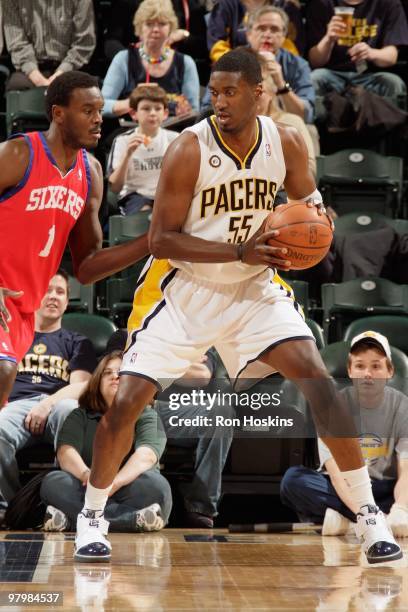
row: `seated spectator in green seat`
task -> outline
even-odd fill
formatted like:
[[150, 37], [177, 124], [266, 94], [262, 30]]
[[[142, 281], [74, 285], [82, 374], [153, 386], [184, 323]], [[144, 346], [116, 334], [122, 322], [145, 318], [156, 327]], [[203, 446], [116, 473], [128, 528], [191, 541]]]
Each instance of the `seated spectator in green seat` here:
[[114, 192], [119, 194], [118, 204], [122, 214], [127, 215], [152, 207], [161, 167], [163, 157], [170, 143], [178, 136], [177, 132], [162, 128], [161, 125], [168, 115], [167, 100], [166, 92], [158, 85], [152, 86], [140, 85], [134, 89], [129, 98], [130, 112], [132, 119], [138, 122], [138, 126], [116, 137], [112, 146], [108, 162], [107, 172], [110, 188]]
[[17, 451], [44, 443], [53, 444], [59, 430], [67, 415], [77, 405], [67, 395], [60, 397], [69, 387], [88, 382], [96, 365], [96, 358], [93, 346], [89, 339], [75, 332], [62, 328], [62, 317], [68, 305], [69, 296], [68, 287], [68, 275], [61, 268], [50, 280], [48, 290], [35, 314], [35, 333], [32, 345], [18, 366], [17, 376], [8, 402], [0, 411], [0, 506], [5, 507], [21, 488], [19, 470], [16, 458]]
[[[73, 410], [63, 425], [57, 440], [57, 459], [62, 470], [51, 472], [44, 478], [41, 489], [41, 496], [47, 508], [43, 529], [47, 531], [60, 531], [73, 529], [84, 502], [85, 488], [89, 477], [92, 460], [94, 438], [99, 421], [112, 404], [118, 386], [122, 352], [116, 351], [107, 355], [101, 360], [87, 386], [79, 398], [79, 407]], [[102, 519], [108, 528], [109, 522], [111, 531], [127, 532], [156, 531], [162, 529], [166, 523], [170, 514], [172, 501], [170, 485], [160, 473], [159, 461], [166, 445], [166, 437], [159, 425], [159, 420], [155, 411], [147, 406], [140, 416], [135, 428], [133, 440], [129, 446], [128, 453], [112, 485], [105, 513], [106, 520]]]
[[[353, 338], [348, 359], [348, 374], [354, 384], [342, 391], [356, 418], [361, 448], [371, 478], [374, 501], [383, 512], [388, 514], [387, 522], [395, 537], [408, 537], [408, 399], [403, 393], [386, 385], [388, 379], [392, 378], [394, 371], [389, 343], [386, 337], [376, 332], [366, 331]], [[336, 463], [326, 445], [319, 438], [318, 443], [321, 471], [312, 470], [303, 466], [290, 467], [285, 474], [281, 484], [281, 498], [283, 503], [293, 509], [302, 521], [310, 521], [323, 525], [322, 535], [341, 535], [347, 533], [356, 519], [358, 507], [353, 501], [350, 491]]]
[[199, 108], [200, 85], [196, 65], [192, 57], [174, 50], [170, 47], [171, 35], [178, 27], [178, 22], [170, 0], [143, 0], [136, 11], [134, 19], [135, 31], [139, 39], [139, 43], [117, 53], [113, 58], [104, 80], [102, 91], [105, 101], [104, 114], [108, 116], [122, 116], [130, 111], [129, 95], [139, 83], [156, 83], [165, 90], [169, 98], [171, 115], [179, 115], [187, 113], [192, 110], [197, 112]]
[[[307, 16], [306, 20], [309, 48], [309, 61], [313, 69], [312, 78], [317, 95], [322, 96], [332, 91], [342, 95], [349, 85], [358, 85], [381, 96], [394, 97], [406, 94], [406, 85], [400, 77], [387, 70], [396, 64], [398, 59], [399, 47], [408, 43], [408, 29], [406, 17], [400, 0], [310, 0], [307, 6]], [[353, 13], [349, 27], [340, 15], [334, 12], [340, 7], [349, 7]]]
[[88, 64], [96, 46], [96, 39], [93, 4], [91, 0], [33, 0], [2, 0], [4, 31], [6, 43], [16, 72], [12, 73], [7, 86], [7, 90], [24, 90], [48, 85], [59, 75], [68, 71], [81, 69]]

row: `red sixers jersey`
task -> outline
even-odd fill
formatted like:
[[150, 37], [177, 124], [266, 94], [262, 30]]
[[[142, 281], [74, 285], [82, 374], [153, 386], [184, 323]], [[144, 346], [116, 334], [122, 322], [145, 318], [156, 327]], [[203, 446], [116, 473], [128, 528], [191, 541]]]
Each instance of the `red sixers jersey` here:
[[90, 187], [90, 171], [86, 150], [80, 150], [73, 165], [63, 177], [54, 160], [43, 133], [33, 132], [13, 137], [24, 137], [29, 147], [30, 153], [28, 167], [21, 182], [0, 196], [0, 285], [11, 289], [24, 291], [24, 295], [19, 299], [13, 301], [21, 313], [32, 313], [37, 309], [48, 288], [49, 282], [58, 269], [70, 231], [84, 210]]

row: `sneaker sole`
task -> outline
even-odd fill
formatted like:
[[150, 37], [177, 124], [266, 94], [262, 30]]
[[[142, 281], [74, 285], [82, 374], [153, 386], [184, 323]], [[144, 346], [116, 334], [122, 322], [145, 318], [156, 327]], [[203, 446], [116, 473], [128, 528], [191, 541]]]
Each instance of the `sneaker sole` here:
[[74, 561], [76, 561], [82, 563], [101, 563], [110, 562], [111, 558], [111, 555], [96, 556], [92, 555], [86, 555], [82, 554], [74, 553]]
[[401, 550], [391, 555], [384, 557], [374, 557], [370, 558], [366, 555], [367, 560], [370, 565], [395, 561], [400, 559], [404, 556], [402, 550]]

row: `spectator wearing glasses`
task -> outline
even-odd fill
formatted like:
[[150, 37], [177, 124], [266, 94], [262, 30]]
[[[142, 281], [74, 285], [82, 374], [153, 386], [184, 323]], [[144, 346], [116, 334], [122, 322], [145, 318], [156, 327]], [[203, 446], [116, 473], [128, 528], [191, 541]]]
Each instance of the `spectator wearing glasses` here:
[[298, 115], [307, 123], [313, 123], [315, 94], [312, 82], [310, 68], [306, 60], [290, 52], [283, 47], [289, 26], [289, 19], [287, 15], [282, 9], [272, 6], [265, 5], [249, 14], [247, 25], [247, 39], [251, 48], [262, 55], [266, 61], [266, 69], [269, 73], [274, 83], [280, 106], [285, 111]]
[[271, 5], [283, 9], [288, 16], [289, 20], [288, 35], [283, 42], [283, 46], [294, 54], [303, 53], [305, 45], [299, 0], [218, 0], [211, 13], [208, 25], [207, 40], [211, 61], [215, 62], [225, 53], [238, 46], [245, 45], [247, 41], [246, 36], [248, 14], [265, 5]]

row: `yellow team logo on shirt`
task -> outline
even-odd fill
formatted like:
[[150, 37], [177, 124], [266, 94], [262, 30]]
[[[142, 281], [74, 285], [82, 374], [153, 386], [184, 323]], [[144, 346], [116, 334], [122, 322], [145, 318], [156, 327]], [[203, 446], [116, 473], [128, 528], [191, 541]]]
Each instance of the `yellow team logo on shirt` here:
[[40, 355], [44, 354], [47, 350], [47, 346], [41, 342], [33, 347], [33, 351], [36, 355]]

